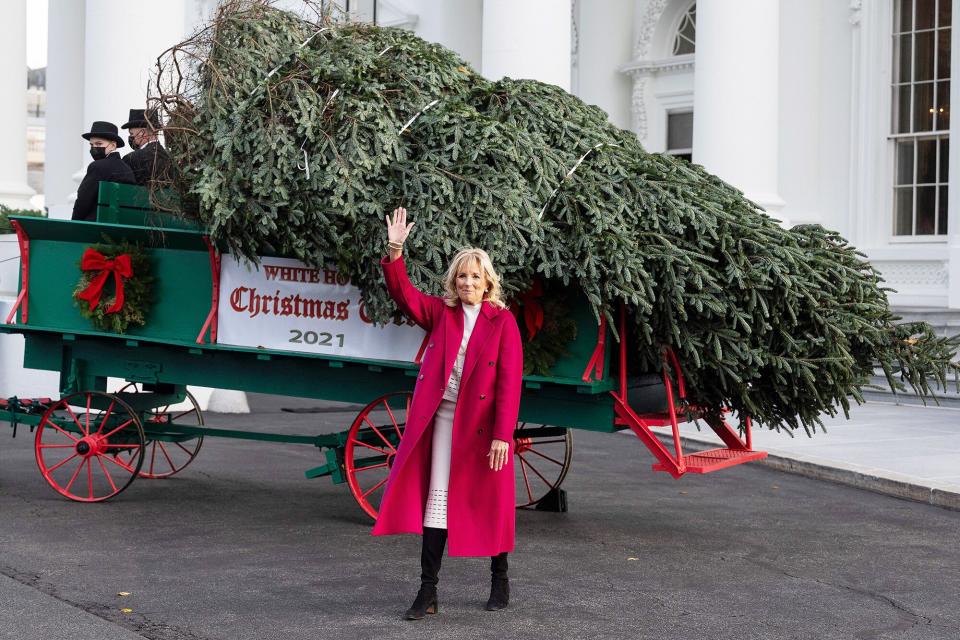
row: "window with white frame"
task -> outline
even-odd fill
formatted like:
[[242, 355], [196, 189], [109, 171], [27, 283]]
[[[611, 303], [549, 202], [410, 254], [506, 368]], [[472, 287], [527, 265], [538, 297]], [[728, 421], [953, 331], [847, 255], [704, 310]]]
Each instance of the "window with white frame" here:
[[680, 157], [690, 162], [692, 158], [693, 122], [693, 111], [667, 113], [667, 138], [666, 153]]
[[[691, 161], [692, 157], [693, 113], [690, 108], [682, 110], [669, 111], [667, 115], [666, 138], [666, 153]], [[696, 38], [696, 2], [690, 5], [681, 18], [674, 36], [672, 52], [674, 56], [690, 55], [695, 53]]]
[[895, 147], [894, 172], [893, 232], [894, 236], [934, 236], [947, 234], [947, 203], [950, 96], [951, 0], [894, 0], [892, 115], [891, 129]]
[[673, 44], [673, 56], [695, 53], [696, 31], [696, 5], [694, 2], [685, 13], [680, 22]]

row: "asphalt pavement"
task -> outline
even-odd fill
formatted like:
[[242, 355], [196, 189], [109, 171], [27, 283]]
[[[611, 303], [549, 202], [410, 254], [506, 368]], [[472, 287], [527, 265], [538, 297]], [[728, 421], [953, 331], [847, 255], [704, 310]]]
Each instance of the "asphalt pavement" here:
[[[370, 537], [370, 523], [344, 485], [304, 478], [303, 471], [323, 461], [313, 447], [208, 439], [195, 463], [170, 480], [138, 480], [112, 502], [90, 505], [69, 502], [50, 490], [36, 470], [30, 438], [23, 429], [15, 440], [0, 430], [0, 638], [35, 639], [82, 638], [219, 639], [379, 638], [480, 638], [833, 639], [960, 639], [960, 512], [777, 471], [753, 464], [676, 480], [650, 471], [652, 456], [631, 436], [575, 431], [573, 466], [565, 482], [570, 510], [566, 514], [521, 510], [517, 515], [517, 550], [511, 557], [512, 603], [506, 611], [483, 611], [489, 583], [487, 559], [445, 558], [440, 585], [440, 614], [415, 623], [400, 619], [419, 586], [418, 536]], [[250, 416], [208, 415], [210, 426], [312, 434], [344, 430], [354, 415], [350, 408], [314, 413], [283, 413], [281, 406], [309, 406], [313, 402], [253, 396]]]

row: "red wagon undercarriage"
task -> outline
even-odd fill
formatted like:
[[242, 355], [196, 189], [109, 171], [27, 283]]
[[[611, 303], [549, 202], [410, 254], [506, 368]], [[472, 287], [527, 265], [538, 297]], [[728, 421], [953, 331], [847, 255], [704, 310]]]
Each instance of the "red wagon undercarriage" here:
[[[766, 452], [752, 450], [751, 421], [748, 415], [742, 421], [743, 440], [725, 419], [717, 420], [688, 402], [685, 382], [681, 366], [675, 353], [669, 346], [662, 349], [663, 364], [662, 377], [666, 397], [665, 401], [666, 411], [639, 414], [630, 406], [627, 387], [628, 381], [627, 369], [626, 312], [621, 305], [619, 321], [619, 390], [611, 392], [615, 403], [615, 425], [630, 428], [658, 460], [652, 467], [654, 471], [667, 472], [676, 479], [688, 472], [701, 474], [768, 457]], [[685, 454], [679, 429], [680, 422], [685, 422], [689, 418], [702, 418], [724, 443], [725, 447]], [[584, 375], [584, 380], [601, 369], [605, 328], [602, 320], [595, 359], [599, 356], [599, 362], [592, 361]], [[653, 428], [659, 427], [671, 427], [672, 452]], [[676, 380], [676, 391], [670, 374], [671, 370]]]

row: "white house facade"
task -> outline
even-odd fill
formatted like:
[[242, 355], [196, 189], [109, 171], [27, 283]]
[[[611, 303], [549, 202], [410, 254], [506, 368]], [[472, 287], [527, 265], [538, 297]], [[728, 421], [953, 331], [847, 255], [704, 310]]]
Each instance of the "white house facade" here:
[[[837, 230], [869, 256], [893, 289], [890, 302], [906, 316], [928, 318], [945, 330], [960, 330], [960, 242], [960, 195], [948, 169], [960, 163], [960, 146], [949, 144], [954, 126], [949, 109], [960, 87], [949, 82], [957, 63], [951, 28], [960, 0], [488, 0], [338, 0], [355, 18], [408, 29], [453, 49], [487, 77], [529, 77], [556, 84], [607, 111], [613, 123], [635, 132], [649, 151], [682, 155], [735, 185], [785, 225], [817, 223]], [[51, 216], [66, 218], [89, 156], [79, 135], [93, 120], [125, 121], [128, 108], [142, 106], [157, 55], [195, 30], [215, 9], [213, 0], [49, 0], [44, 195]], [[25, 23], [25, 0], [5, 0], [0, 6], [0, 140], [0, 202], [21, 207], [36, 191], [27, 186]], [[55, 392], [56, 379], [20, 369], [17, 337], [0, 336], [0, 396]], [[16, 290], [16, 266], [0, 254], [0, 312]], [[16, 246], [0, 235], [0, 252]], [[280, 3], [296, 9], [295, 0]]]

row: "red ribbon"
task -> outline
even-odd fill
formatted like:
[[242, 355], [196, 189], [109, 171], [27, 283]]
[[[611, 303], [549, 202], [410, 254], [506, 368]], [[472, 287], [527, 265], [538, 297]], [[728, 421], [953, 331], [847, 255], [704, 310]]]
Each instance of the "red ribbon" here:
[[112, 273], [114, 277], [116, 294], [114, 303], [104, 313], [115, 313], [121, 310], [124, 304], [124, 286], [123, 279], [132, 277], [133, 273], [131, 259], [129, 254], [122, 254], [113, 259], [109, 259], [99, 252], [91, 248], [87, 248], [82, 257], [81, 266], [82, 271], [99, 271], [88, 286], [77, 297], [89, 302], [90, 308], [92, 312], [100, 302], [106, 282]]
[[[541, 282], [538, 278], [534, 280], [529, 289], [520, 295], [517, 301], [523, 305], [524, 321], [528, 334], [528, 340], [532, 340], [535, 335], [543, 327], [543, 309], [539, 299], [543, 296], [543, 291]], [[518, 314], [518, 308], [516, 302], [510, 306], [515, 315]]]

